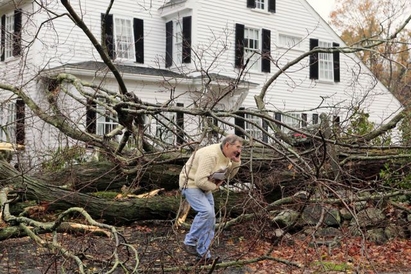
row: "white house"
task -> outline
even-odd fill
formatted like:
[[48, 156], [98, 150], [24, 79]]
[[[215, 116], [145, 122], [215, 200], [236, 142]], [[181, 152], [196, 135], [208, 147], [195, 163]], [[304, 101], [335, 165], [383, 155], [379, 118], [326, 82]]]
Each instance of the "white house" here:
[[[270, 78], [294, 60], [315, 47], [332, 48], [346, 47], [338, 36], [305, 0], [182, 0], [144, 1], [116, 0], [108, 11], [108, 2], [99, 0], [60, 1], [0, 0], [1, 36], [0, 84], [17, 86], [30, 95], [34, 101], [47, 110], [47, 96], [53, 92], [53, 84], [47, 78], [63, 73], [71, 74], [82, 80], [116, 92], [119, 88], [112, 73], [107, 68], [89, 38], [71, 19], [63, 3], [69, 2], [99, 43], [103, 43], [102, 38], [105, 32], [108, 54], [125, 80], [128, 91], [134, 94], [144, 102], [155, 105], [167, 103], [177, 107], [209, 106], [211, 100], [227, 91], [227, 95], [214, 107], [221, 110], [256, 109], [255, 97]], [[316, 53], [301, 59], [286, 70], [268, 87], [264, 100], [273, 117], [285, 123], [298, 127], [319, 123], [319, 113], [325, 112], [342, 123], [354, 108], [362, 109], [370, 115], [370, 120], [378, 124], [384, 123], [402, 108], [399, 102], [372, 74], [355, 55], [336, 51], [332, 53]], [[21, 100], [8, 91], [0, 89], [0, 116], [1, 122], [0, 141], [16, 142], [25, 145], [29, 164], [39, 160], [33, 158], [37, 151], [53, 151], [67, 141], [51, 125], [43, 123]], [[61, 99], [66, 106], [64, 114], [72, 118], [72, 125], [84, 131], [104, 135], [116, 126], [115, 112], [110, 118], [101, 116], [98, 111], [91, 111], [76, 102], [76, 98], [67, 96]], [[186, 129], [200, 129], [198, 122], [189, 121], [191, 116], [175, 117], [165, 113]], [[255, 137], [262, 138], [261, 130], [249, 123], [236, 123]], [[167, 138], [167, 132], [161, 132], [161, 123], [147, 121], [149, 130], [154, 134], [166, 134], [161, 138]], [[261, 125], [261, 119], [256, 117], [255, 122]], [[234, 131], [233, 127], [225, 126], [227, 130]]]

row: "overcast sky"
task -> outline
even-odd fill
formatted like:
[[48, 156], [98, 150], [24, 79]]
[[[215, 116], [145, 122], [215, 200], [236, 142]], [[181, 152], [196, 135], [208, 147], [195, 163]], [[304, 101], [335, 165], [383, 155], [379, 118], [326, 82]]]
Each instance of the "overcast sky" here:
[[328, 16], [331, 11], [332, 11], [335, 0], [307, 0], [310, 5], [327, 21], [328, 21]]

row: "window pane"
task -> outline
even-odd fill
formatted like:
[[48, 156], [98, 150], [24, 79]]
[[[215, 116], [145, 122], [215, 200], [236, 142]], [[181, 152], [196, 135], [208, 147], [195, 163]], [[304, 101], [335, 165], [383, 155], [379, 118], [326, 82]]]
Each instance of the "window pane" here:
[[116, 18], [115, 21], [116, 53], [117, 58], [130, 59], [134, 60], [134, 52], [133, 33], [132, 24], [131, 20], [123, 19]]

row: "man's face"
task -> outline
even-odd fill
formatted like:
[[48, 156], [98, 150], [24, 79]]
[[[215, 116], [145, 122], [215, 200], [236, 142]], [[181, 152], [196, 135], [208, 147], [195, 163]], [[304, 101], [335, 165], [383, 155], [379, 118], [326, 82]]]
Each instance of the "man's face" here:
[[232, 161], [239, 162], [241, 158], [240, 153], [241, 155], [242, 147], [242, 143], [241, 143], [237, 141], [233, 144], [226, 144], [225, 147], [225, 153], [226, 157], [231, 159]]

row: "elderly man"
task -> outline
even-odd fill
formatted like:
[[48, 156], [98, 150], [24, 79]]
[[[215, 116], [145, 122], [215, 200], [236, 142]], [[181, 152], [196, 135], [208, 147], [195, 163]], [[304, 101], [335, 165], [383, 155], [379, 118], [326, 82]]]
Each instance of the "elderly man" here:
[[188, 253], [196, 256], [201, 263], [210, 263], [213, 261], [209, 247], [214, 236], [215, 230], [215, 218], [214, 199], [211, 191], [218, 190], [224, 180], [232, 178], [238, 171], [241, 161], [241, 154], [243, 139], [236, 135], [227, 135], [220, 144], [213, 144], [199, 149], [192, 154], [183, 168], [180, 174], [179, 185], [183, 195], [191, 206], [197, 213], [194, 219], [189, 232], [186, 236], [184, 242], [185, 248]]

